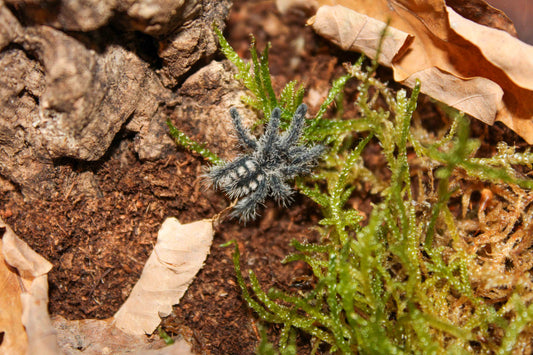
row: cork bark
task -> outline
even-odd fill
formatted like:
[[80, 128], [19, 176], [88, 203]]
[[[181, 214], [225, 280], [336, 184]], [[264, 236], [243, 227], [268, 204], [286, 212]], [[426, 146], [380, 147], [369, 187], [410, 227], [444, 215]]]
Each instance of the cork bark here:
[[[186, 78], [192, 75], [191, 68], [197, 70], [210, 61], [217, 48], [217, 41], [212, 29], [213, 22], [223, 29], [231, 4], [230, 0], [5, 0], [0, 0], [0, 138], [0, 177], [11, 182], [28, 198], [53, 198], [65, 193], [65, 186], [58, 182], [64, 162], [97, 162], [104, 158], [121, 133], [134, 135], [135, 150], [140, 160], [153, 160], [162, 158], [176, 147], [167, 133], [165, 123], [169, 114], [180, 100], [178, 92]], [[73, 180], [80, 179], [80, 186], [94, 186], [90, 171], [74, 171]], [[204, 89], [198, 100], [209, 90]]]

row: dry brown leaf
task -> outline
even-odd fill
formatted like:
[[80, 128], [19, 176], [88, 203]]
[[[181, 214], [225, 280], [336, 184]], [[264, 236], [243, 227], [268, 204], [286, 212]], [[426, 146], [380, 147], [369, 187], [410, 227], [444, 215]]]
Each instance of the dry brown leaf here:
[[[435, 67], [426, 69], [422, 70], [404, 80], [403, 83], [410, 87], [414, 87], [417, 79], [422, 83], [421, 90], [426, 94], [457, 109], [467, 113], [490, 125], [494, 124], [494, 117], [498, 114], [499, 104], [503, 95], [503, 91], [500, 86], [488, 79], [480, 77], [476, 77], [469, 79], [462, 79]], [[449, 89], [454, 87], [454, 91]]]
[[[517, 31], [514, 24], [504, 11], [499, 9], [504, 9], [496, 5], [490, 6], [492, 5], [483, 0], [446, 0], [446, 5], [452, 8], [463, 17], [479, 24], [505, 31], [512, 35], [514, 37], [518, 37]], [[492, 4], [493, 0], [489, 0]]]
[[316, 0], [276, 0], [276, 6], [279, 12], [283, 15], [285, 15], [289, 9], [293, 8], [306, 9], [316, 9], [319, 5], [318, 1]]
[[27, 354], [54, 355], [60, 354], [56, 336], [56, 331], [52, 324], [48, 311], [48, 280], [46, 274], [35, 278], [31, 284], [28, 292], [22, 294], [21, 298], [23, 306], [22, 320], [29, 340]]
[[129, 334], [151, 334], [160, 323], [160, 317], [168, 316], [172, 310], [172, 306], [178, 303], [197, 273], [201, 268], [209, 252], [213, 236], [212, 220], [204, 220], [182, 225], [176, 218], [167, 218], [159, 231], [156, 245], [144, 267], [141, 277], [133, 289], [129, 297], [114, 316], [115, 324], [118, 328]]
[[[348, 19], [350, 9], [383, 22], [390, 19], [391, 27], [412, 35], [414, 39], [407, 48], [397, 45], [401, 50], [394, 56], [391, 64], [396, 80], [412, 87], [417, 78], [422, 80], [422, 92], [459, 109], [489, 124], [500, 121], [507, 125], [530, 143], [533, 143], [533, 87], [530, 73], [533, 72], [533, 47], [518, 40], [504, 31], [478, 24], [459, 15], [442, 0], [428, 0], [420, 1], [398, 0], [393, 1], [381, 0], [319, 0], [321, 4], [341, 4], [349, 8], [340, 10], [323, 10], [326, 6], [320, 7], [316, 15], [315, 23], [336, 22], [350, 27], [350, 22], [334, 18], [339, 14]], [[348, 33], [351, 28], [343, 28], [338, 31], [336, 42], [340, 43], [344, 33]], [[359, 44], [354, 43], [352, 50], [358, 50]], [[312, 26], [320, 34], [323, 29]], [[375, 49], [366, 53], [370, 56], [375, 53]], [[357, 25], [351, 30], [357, 32]]]
[[7, 263], [17, 270], [23, 281], [26, 283], [25, 286], [30, 286], [32, 281], [37, 277], [47, 274], [52, 269], [52, 264], [43, 257], [31, 249], [28, 244], [21, 240], [0, 218], [0, 228], [5, 228], [6, 230], [2, 239], [3, 243], [2, 253]]
[[34, 251], [23, 241], [0, 219], [0, 233], [1, 237], [0, 244], [0, 287], [0, 332], [3, 332], [3, 340], [0, 344], [0, 353], [11, 354], [46, 354], [54, 355], [59, 353], [55, 337], [55, 331], [51, 324], [47, 311], [48, 295], [48, 287], [47, 274], [52, 266], [48, 261]]
[[[25, 354], [27, 347], [27, 337], [21, 320], [22, 310], [22, 306], [20, 298], [21, 290], [16, 272], [7, 265], [4, 260], [3, 254], [0, 254], [0, 335], [2, 339], [0, 346], [0, 353], [5, 354]], [[2, 246], [2, 240], [0, 240], [0, 249]]]
[[58, 332], [57, 339], [62, 352], [67, 355], [83, 354], [86, 355], [115, 354], [162, 355], [188, 355], [192, 354], [189, 343], [182, 339], [177, 339], [173, 345], [167, 346], [162, 339], [149, 339], [144, 335], [131, 335], [123, 332], [112, 324], [113, 318], [102, 320], [91, 319], [79, 320], [67, 320], [59, 316], [54, 318], [53, 323]]
[[[152, 333], [159, 322], [159, 314], [170, 313], [172, 304], [178, 303], [195, 274], [202, 266], [211, 244], [213, 234], [212, 223], [208, 220], [182, 225], [174, 218], [167, 219], [160, 230], [157, 244], [135, 289], [145, 292], [133, 293], [126, 302], [122, 316], [101, 320], [68, 321], [58, 316], [52, 323], [47, 310], [48, 300], [48, 285], [47, 274], [52, 266], [48, 261], [35, 252], [10, 229], [0, 218], [0, 298], [0, 333], [2, 337], [0, 344], [0, 354], [33, 354], [46, 355], [69, 354], [133, 354], [184, 355], [192, 354], [190, 347], [183, 339], [178, 339], [172, 346], [166, 346], [162, 340], [149, 339], [145, 335], [144, 329], [152, 329], [146, 332]], [[148, 310], [150, 315], [155, 315], [157, 323], [151, 322], [144, 312], [128, 312], [129, 307], [138, 307], [138, 310]], [[124, 326], [130, 334], [127, 334], [116, 326], [115, 322]]]
[[[533, 26], [531, 26], [531, 20], [533, 17], [533, 8], [531, 0], [515, 0], [511, 1], [507, 0], [485, 0], [493, 6], [503, 11], [512, 21], [518, 38], [529, 44], [533, 44]], [[456, 1], [465, 1], [463, 0], [453, 0]], [[457, 12], [462, 13], [456, 9]]]
[[[342, 49], [363, 52], [374, 59], [379, 44], [382, 32], [386, 27], [385, 23], [354, 11], [347, 11], [343, 6], [322, 6], [318, 11], [316, 16], [310, 19], [308, 23], [323, 37], [338, 45]], [[382, 46], [382, 50], [378, 59], [381, 65], [391, 66], [395, 56], [402, 54], [402, 48], [408, 47], [413, 38], [409, 34], [399, 30], [391, 28], [384, 39]]]
[[486, 60], [493, 66], [492, 70], [495, 72], [493, 80], [501, 86], [504, 92], [502, 104], [496, 116], [496, 120], [501, 121], [524, 138], [529, 144], [533, 144], [533, 46], [526, 44], [503, 31], [499, 31], [476, 23], [463, 18], [450, 8], [448, 8], [450, 22], [453, 30], [469, 42], [474, 43]]

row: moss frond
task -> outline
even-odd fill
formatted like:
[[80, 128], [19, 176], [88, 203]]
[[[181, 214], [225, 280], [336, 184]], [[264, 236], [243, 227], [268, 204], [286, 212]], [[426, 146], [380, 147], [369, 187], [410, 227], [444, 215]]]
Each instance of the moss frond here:
[[[287, 256], [282, 262], [304, 261], [310, 266], [315, 280], [313, 289], [295, 295], [275, 289], [264, 292], [253, 271], [249, 271], [250, 286], [241, 275], [240, 254], [235, 242], [233, 258], [237, 279], [243, 298], [263, 321], [282, 325], [278, 347], [281, 354], [295, 354], [296, 329], [312, 336], [315, 352], [320, 344], [325, 344], [330, 352], [395, 354], [482, 353], [506, 354], [533, 351], [530, 340], [533, 335], [533, 284], [531, 270], [533, 259], [529, 252], [533, 244], [533, 182], [518, 171], [517, 166], [532, 167], [533, 154], [528, 151], [521, 153], [503, 143], [499, 144], [495, 156], [480, 158], [475, 155], [481, 143], [470, 137], [469, 122], [462, 114], [449, 110], [452, 119], [447, 132], [432, 141], [411, 126], [421, 83], [409, 93], [403, 89], [396, 93], [375, 77], [376, 61], [365, 69], [363, 59], [347, 68], [347, 73], [333, 82], [329, 93], [304, 133], [305, 140], [326, 144], [329, 148], [315, 174], [297, 181], [298, 190], [322, 208], [323, 218], [317, 227], [322, 239], [313, 245], [292, 241], [295, 252]], [[250, 64], [240, 58], [216, 29], [223, 52], [238, 69], [237, 77], [250, 92], [245, 102], [268, 117], [275, 106], [282, 107], [284, 117], [291, 117], [303, 98], [303, 88], [295, 81], [288, 83], [278, 98], [273, 90], [268, 67], [268, 47], [260, 54], [252, 43]], [[358, 80], [358, 94], [354, 104], [360, 115], [348, 120], [324, 118], [328, 107], [341, 96], [349, 80]], [[387, 179], [370, 172], [362, 158], [369, 146], [380, 147], [381, 158], [389, 173]], [[377, 197], [371, 213], [366, 217], [350, 204], [351, 197], [369, 190]], [[272, 354], [278, 350], [263, 339], [259, 347], [259, 353]], [[179, 144], [200, 152], [202, 147], [179, 135]], [[481, 202], [472, 201], [471, 195], [482, 188]], [[457, 199], [461, 199], [462, 215], [457, 209]], [[417, 174], [413, 174], [413, 161], [417, 162]]]
[[170, 135], [173, 137], [177, 145], [194, 152], [200, 155], [208, 161], [214, 164], [218, 164], [222, 162], [222, 159], [212, 152], [202, 144], [196, 142], [186, 135], [186, 134], [175, 127], [169, 119], [166, 124], [169, 128]]

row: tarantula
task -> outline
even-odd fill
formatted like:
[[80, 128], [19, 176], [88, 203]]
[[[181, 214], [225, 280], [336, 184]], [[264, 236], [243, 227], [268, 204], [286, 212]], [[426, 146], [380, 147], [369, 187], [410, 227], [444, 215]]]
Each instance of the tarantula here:
[[301, 104], [297, 109], [288, 130], [280, 134], [279, 129], [281, 111], [278, 107], [274, 109], [263, 135], [259, 138], [252, 136], [247, 128], [243, 127], [241, 118], [235, 107], [229, 110], [239, 143], [249, 152], [238, 156], [232, 161], [223, 163], [210, 167], [206, 175], [215, 188], [223, 190], [232, 199], [239, 199], [230, 215], [234, 218], [239, 217], [242, 222], [256, 219], [258, 205], [262, 204], [267, 197], [272, 197], [280, 204], [285, 206], [290, 203], [294, 192], [287, 182], [299, 175], [310, 173], [318, 158], [324, 152], [324, 147], [320, 145], [308, 147], [299, 143], [300, 138], [304, 124], [307, 108], [306, 104]]

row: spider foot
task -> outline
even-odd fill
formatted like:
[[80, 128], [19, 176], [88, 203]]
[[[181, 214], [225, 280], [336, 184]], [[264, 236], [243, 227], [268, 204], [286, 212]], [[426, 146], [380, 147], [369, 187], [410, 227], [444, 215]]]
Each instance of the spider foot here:
[[230, 214], [230, 218], [238, 218], [241, 222], [245, 223], [249, 221], [253, 221], [258, 215], [257, 211], [258, 203], [249, 196], [237, 202]]

